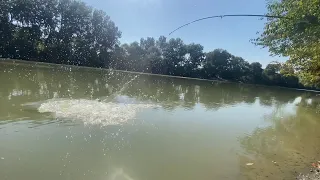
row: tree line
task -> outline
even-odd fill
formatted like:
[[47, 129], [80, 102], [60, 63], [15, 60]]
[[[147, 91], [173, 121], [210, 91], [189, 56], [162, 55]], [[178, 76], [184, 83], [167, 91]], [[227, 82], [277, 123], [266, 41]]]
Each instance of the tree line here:
[[258, 62], [251, 63], [240, 57], [233, 55], [226, 50], [222, 49], [218, 49], [208, 52], [204, 52], [202, 45], [193, 43], [189, 44], [185, 44], [180, 38], [173, 38], [168, 40], [163, 35], [156, 40], [150, 37], [141, 39], [140, 42], [134, 42], [130, 44], [125, 44], [115, 47], [115, 52], [112, 57], [110, 68], [124, 70], [176, 76], [180, 76], [196, 78], [219, 80], [224, 80], [238, 82], [259, 84], [283, 86], [287, 87], [300, 88], [304, 86], [299, 83], [299, 77], [286, 73], [286, 72], [294, 69], [285, 68], [283, 64], [277, 62], [273, 62], [267, 65], [265, 69], [262, 68], [262, 64]]
[[180, 38], [167, 39], [166, 37], [162, 36], [156, 39], [151, 37], [143, 38], [138, 42], [134, 42], [129, 44], [121, 44], [118, 39], [121, 38], [121, 32], [115, 24], [105, 12], [94, 9], [82, 2], [73, 0], [4, 0], [0, 2], [0, 57], [4, 58], [19, 59], [44, 62], [115, 69], [187, 77], [209, 79], [215, 79], [248, 83], [272, 85], [299, 88], [305, 87], [299, 81], [300, 78], [294, 73], [295, 69], [291, 66], [275, 62], [268, 64], [264, 70], [261, 64], [257, 62], [250, 63], [244, 59], [236, 56], [223, 49], [216, 49], [210, 52], [204, 52], [202, 45], [193, 43], [189, 44], [184, 43]]

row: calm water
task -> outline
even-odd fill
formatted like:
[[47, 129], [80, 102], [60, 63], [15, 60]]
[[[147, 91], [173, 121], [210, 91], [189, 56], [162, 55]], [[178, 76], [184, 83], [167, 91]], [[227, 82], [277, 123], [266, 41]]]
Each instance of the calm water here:
[[[0, 180], [19, 180], [164, 180], [263, 179], [292, 179], [300, 172], [307, 171], [312, 162], [320, 159], [320, 135], [319, 100], [315, 93], [268, 87], [173, 78], [75, 67], [36, 65], [21, 63], [1, 62], [0, 70]], [[253, 163], [250, 167], [247, 163]]]

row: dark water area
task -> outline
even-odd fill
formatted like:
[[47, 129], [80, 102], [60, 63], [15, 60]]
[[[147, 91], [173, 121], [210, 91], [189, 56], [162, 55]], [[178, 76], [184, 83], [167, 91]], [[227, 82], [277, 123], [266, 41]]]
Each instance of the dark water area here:
[[320, 98], [316, 93], [283, 88], [194, 80], [106, 70], [55, 65], [5, 62], [0, 62], [0, 179], [17, 180], [55, 180], [59, 179], [64, 180], [75, 179], [82, 180], [174, 180], [181, 179], [188, 180], [201, 179], [205, 180], [220, 179], [294, 179], [299, 173], [308, 171], [311, 163], [320, 160], [320, 125], [319, 106]]

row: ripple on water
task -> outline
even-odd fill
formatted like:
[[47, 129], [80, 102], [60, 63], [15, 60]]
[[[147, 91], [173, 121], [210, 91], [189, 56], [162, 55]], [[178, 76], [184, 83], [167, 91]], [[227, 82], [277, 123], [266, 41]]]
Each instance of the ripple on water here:
[[85, 125], [100, 125], [104, 126], [111, 125], [116, 125], [125, 123], [129, 120], [135, 118], [136, 114], [140, 111], [144, 109], [149, 108], [156, 107], [156, 105], [150, 104], [125, 104], [109, 102], [100, 102], [95, 100], [77, 99], [60, 99], [56, 100], [52, 99], [42, 103], [38, 109], [39, 113], [54, 113], [55, 117], [61, 119], [65, 119], [84, 122]]

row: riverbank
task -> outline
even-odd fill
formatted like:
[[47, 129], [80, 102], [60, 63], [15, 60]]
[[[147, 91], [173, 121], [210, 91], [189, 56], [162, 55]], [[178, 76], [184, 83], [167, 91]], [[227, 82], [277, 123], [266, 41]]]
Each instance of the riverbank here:
[[299, 180], [320, 180], [320, 173], [318, 169], [318, 171], [316, 170], [310, 170], [311, 172], [307, 174], [301, 174], [296, 178]]
[[61, 66], [73, 68], [79, 68], [97, 71], [103, 70], [121, 72], [129, 73], [133, 74], [144, 75], [155, 76], [171, 78], [184, 79], [202, 81], [218, 82], [229, 83], [244, 84], [256, 86], [268, 87], [272, 87], [288, 89], [292, 90], [305, 91], [309, 92], [320, 93], [320, 90], [301, 89], [285, 87], [281, 86], [272, 86], [261, 84], [255, 84], [249, 83], [237, 82], [221, 79], [207, 79], [195, 78], [179, 76], [175, 76], [159, 74], [148, 73], [131, 71], [112, 69], [104, 68], [100, 68], [84, 66], [80, 66], [61, 64], [48, 63], [44, 62], [32, 61], [13, 59], [8, 59], [0, 58], [0, 62], [4, 62], [10, 64], [18, 63], [20, 65], [30, 65], [30, 64], [39, 66], [40, 67], [48, 68], [57, 67], [61, 67]]
[[150, 75], [164, 77], [173, 78], [186, 79], [204, 81], [213, 81], [226, 82], [230, 82], [231, 84], [231, 81], [229, 81], [221, 79], [207, 79], [195, 78], [179, 76], [164, 75], [160, 74], [156, 74], [140, 72], [131, 71], [112, 69], [104, 68], [100, 68], [84, 66], [79, 66], [62, 64], [58, 64], [42, 62], [34, 61], [19, 60], [15, 59], [4, 59], [0, 58], [0, 62], [2, 61], [7, 63], [10, 64], [18, 63], [21, 65], [28, 65], [32, 64], [43, 67], [50, 67], [48, 68], [55, 67], [59, 67], [61, 66], [73, 68], [80, 68], [92, 70], [110, 70], [118, 72], [122, 72], [134, 74], [145, 75]]

